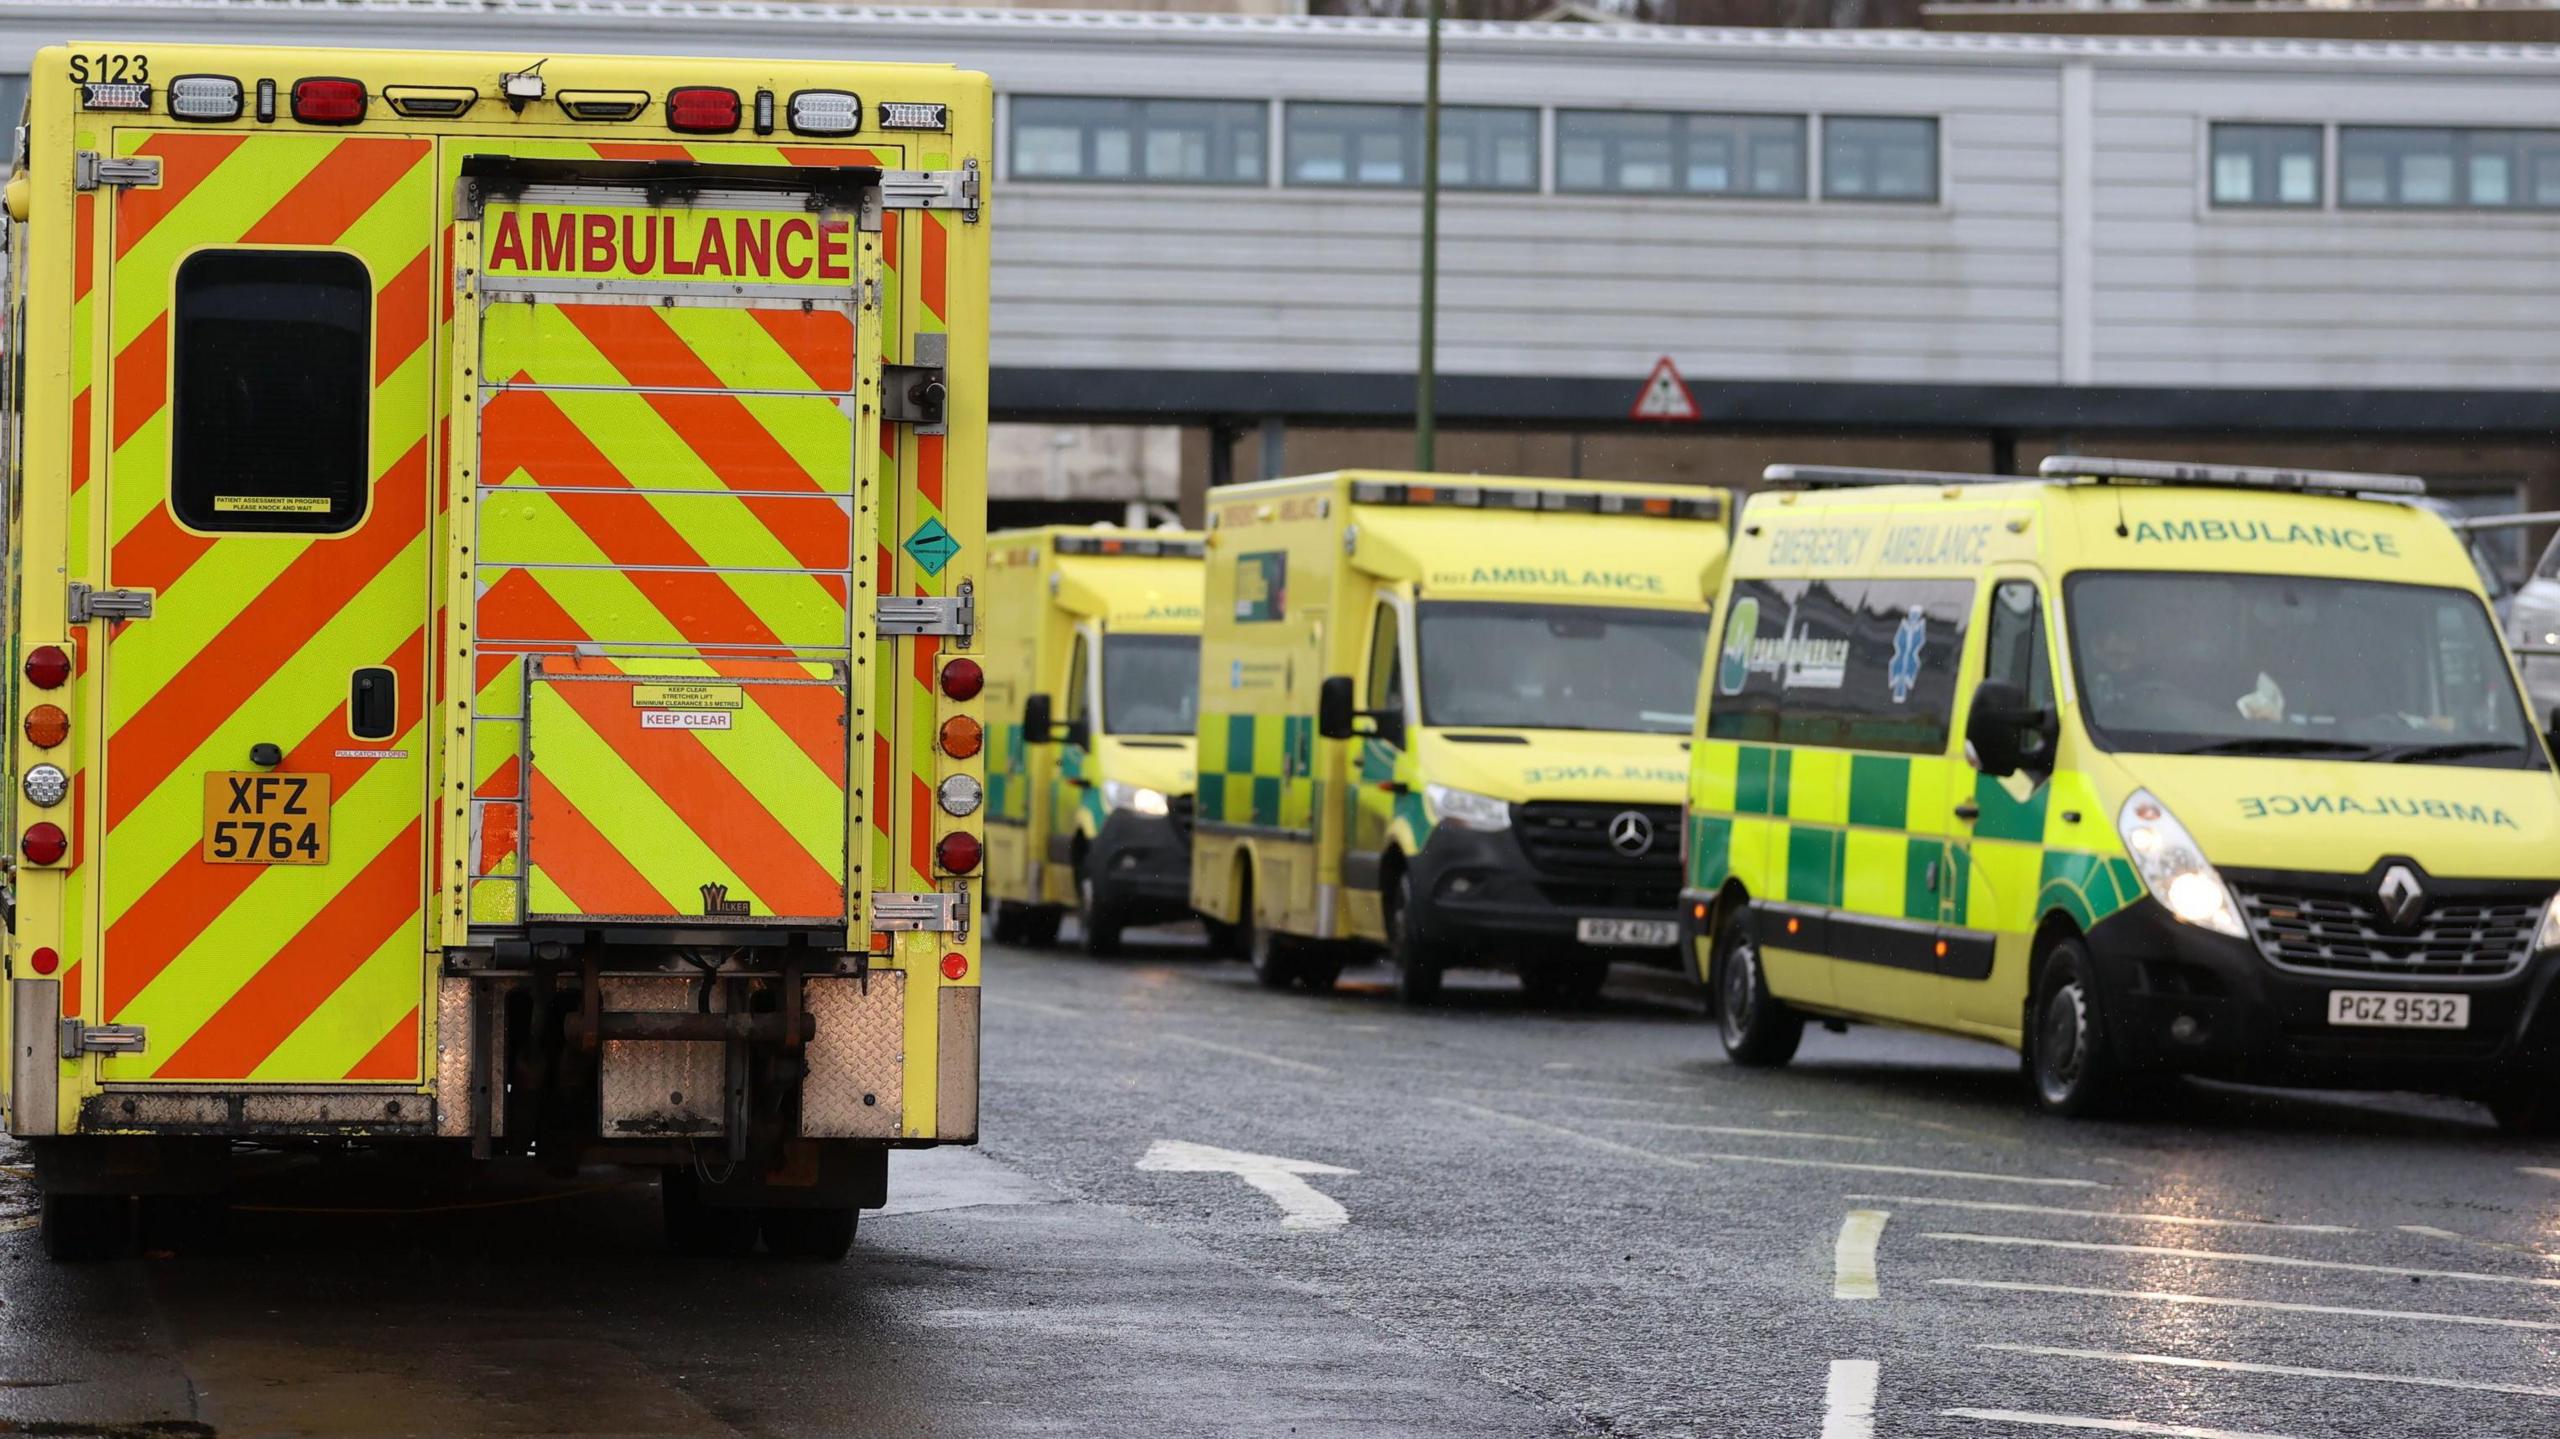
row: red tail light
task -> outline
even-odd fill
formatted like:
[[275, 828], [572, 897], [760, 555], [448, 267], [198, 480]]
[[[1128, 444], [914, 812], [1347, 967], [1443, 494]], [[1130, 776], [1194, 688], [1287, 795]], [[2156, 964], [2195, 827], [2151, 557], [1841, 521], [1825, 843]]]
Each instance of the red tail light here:
[[294, 119], [305, 124], [342, 125], [357, 123], [364, 117], [367, 96], [363, 82], [344, 78], [306, 78], [295, 81], [291, 91], [290, 108]]
[[[60, 862], [67, 852], [67, 837], [61, 827], [49, 822], [39, 822], [26, 830], [22, 838], [21, 849], [26, 861], [36, 865], [52, 865]], [[975, 848], [972, 840], [972, 854], [974, 863]]]
[[65, 650], [57, 646], [48, 645], [39, 647], [28, 653], [23, 669], [29, 682], [39, 689], [49, 690], [59, 688], [72, 676], [72, 660]]
[[741, 104], [737, 91], [715, 87], [684, 87], [670, 91], [667, 100], [667, 124], [671, 130], [688, 133], [724, 133], [736, 130], [740, 124]]
[[942, 870], [955, 874], [967, 874], [975, 871], [982, 858], [981, 843], [975, 836], [964, 832], [956, 832], [946, 835], [937, 843], [936, 862]]
[[[952, 952], [945, 955], [941, 963], [941, 971], [946, 979], [956, 981], [963, 979], [967, 974], [969, 967], [969, 960], [964, 953]], [[43, 954], [49, 951], [38, 951]]]
[[945, 696], [958, 701], [967, 701], [977, 696], [983, 688], [983, 670], [976, 661], [965, 658], [957, 658], [944, 665], [940, 672], [940, 686]]
[[56, 973], [60, 965], [59, 953], [51, 947], [39, 947], [29, 954], [29, 966], [34, 973], [40, 976], [50, 976]]

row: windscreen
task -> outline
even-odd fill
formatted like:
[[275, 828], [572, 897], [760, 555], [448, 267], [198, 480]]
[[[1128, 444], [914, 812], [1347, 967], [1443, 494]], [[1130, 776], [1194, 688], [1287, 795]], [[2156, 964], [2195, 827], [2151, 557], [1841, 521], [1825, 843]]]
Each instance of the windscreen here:
[[2086, 573], [2068, 581], [2069, 629], [2084, 714], [2098, 743], [2110, 749], [2199, 754], [2295, 754], [2320, 758], [2538, 769], [2543, 762], [2488, 613], [2477, 595], [2454, 589], [2329, 578], [2183, 573]]
[[1425, 722], [1438, 728], [1471, 726], [1685, 734], [1691, 727], [1708, 626], [1703, 614], [1583, 606], [1431, 601], [1418, 607], [1418, 639], [1421, 698]]
[[1192, 735], [1195, 730], [1199, 684], [1199, 638], [1195, 635], [1166, 634], [1152, 635], [1114, 634], [1103, 643], [1103, 732], [1114, 735]]

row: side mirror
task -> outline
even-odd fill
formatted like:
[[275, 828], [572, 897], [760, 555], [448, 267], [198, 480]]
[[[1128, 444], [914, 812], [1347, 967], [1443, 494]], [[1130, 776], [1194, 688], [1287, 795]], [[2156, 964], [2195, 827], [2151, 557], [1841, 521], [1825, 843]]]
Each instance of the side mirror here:
[[1401, 749], [1406, 745], [1406, 726], [1403, 710], [1399, 707], [1369, 712], [1373, 725], [1374, 737], [1386, 744]]
[[2051, 710], [2030, 706], [2022, 686], [2007, 681], [1985, 680], [1976, 689], [1966, 719], [1965, 737], [1967, 758], [1980, 772], [2001, 778], [2025, 769], [2049, 773], [2058, 724]]
[[1347, 676], [1331, 676], [1320, 683], [1317, 714], [1317, 733], [1323, 738], [1331, 740], [1349, 739], [1354, 736], [1357, 713], [1354, 707], [1353, 680]]
[[1089, 720], [1077, 719], [1066, 722], [1058, 734], [1058, 738], [1067, 745], [1078, 748], [1088, 748], [1091, 743], [1091, 729]]
[[1039, 745], [1053, 742], [1055, 738], [1052, 716], [1052, 697], [1044, 693], [1037, 693], [1028, 697], [1025, 704], [1022, 726], [1024, 745]]

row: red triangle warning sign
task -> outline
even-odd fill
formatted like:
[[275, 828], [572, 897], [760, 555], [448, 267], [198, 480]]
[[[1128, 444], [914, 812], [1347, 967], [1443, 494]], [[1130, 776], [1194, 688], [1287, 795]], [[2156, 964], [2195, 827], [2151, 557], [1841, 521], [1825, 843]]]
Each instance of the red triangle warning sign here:
[[1670, 357], [1664, 356], [1658, 360], [1644, 383], [1643, 388], [1630, 413], [1630, 418], [1641, 421], [1672, 422], [1696, 421], [1700, 414], [1697, 404]]

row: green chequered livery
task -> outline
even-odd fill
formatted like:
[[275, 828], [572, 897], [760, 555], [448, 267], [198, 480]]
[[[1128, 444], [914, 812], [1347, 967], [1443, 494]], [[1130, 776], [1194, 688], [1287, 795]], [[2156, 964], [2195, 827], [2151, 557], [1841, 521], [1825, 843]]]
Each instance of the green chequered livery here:
[[1028, 824], [1031, 793], [1027, 769], [1027, 750], [1023, 742], [1023, 726], [1017, 722], [994, 726], [987, 764], [987, 806], [989, 821], [997, 823]]
[[1314, 798], [1313, 765], [1314, 719], [1312, 715], [1234, 715], [1205, 719], [1199, 736], [1197, 818], [1204, 822], [1304, 831], [1312, 828]]
[[[1693, 894], [1712, 894], [1735, 878], [1756, 898], [2010, 933], [2030, 931], [2043, 915], [2061, 910], [2085, 931], [2142, 896], [2141, 886], [2086, 774], [2061, 772], [2020, 799], [2003, 782], [1943, 756], [1903, 756], [1702, 740], [1692, 764], [1686, 885]], [[1952, 812], [1959, 799], [1972, 799], [1981, 812], [1967, 825]]]

